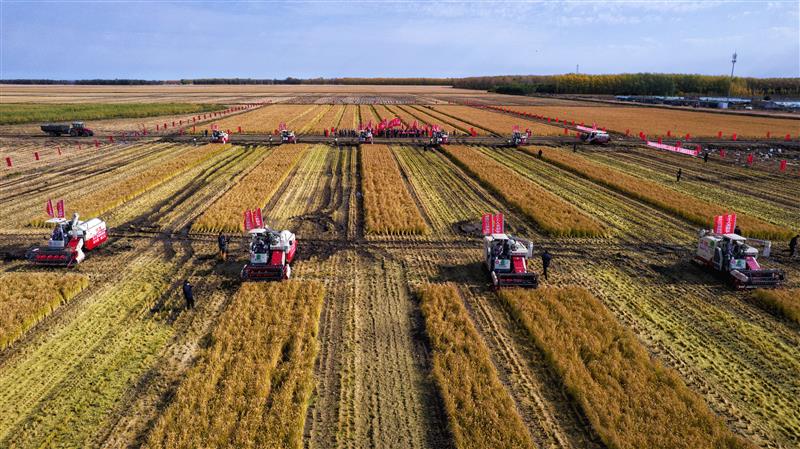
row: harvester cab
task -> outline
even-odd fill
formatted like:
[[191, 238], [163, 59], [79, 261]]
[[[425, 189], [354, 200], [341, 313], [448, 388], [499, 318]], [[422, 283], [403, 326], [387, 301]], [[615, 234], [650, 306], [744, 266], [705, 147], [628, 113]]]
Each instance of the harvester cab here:
[[371, 130], [367, 129], [362, 129], [364, 130], [359, 131], [359, 143], [367, 143], [372, 144], [373, 142], [373, 135]]
[[55, 225], [46, 246], [36, 247], [28, 251], [27, 256], [28, 260], [37, 265], [62, 266], [69, 267], [81, 263], [85, 258], [85, 252], [93, 249], [107, 241], [107, 232], [106, 223], [97, 217], [85, 222], [79, 220], [79, 216], [76, 212], [71, 221], [61, 218], [51, 218], [46, 222]]
[[594, 130], [590, 132], [585, 132], [581, 133], [580, 138], [582, 142], [589, 144], [605, 144], [610, 141], [610, 137], [608, 133], [604, 131], [598, 130]]
[[249, 251], [250, 255], [249, 263], [244, 266], [241, 272], [241, 279], [245, 281], [278, 281], [291, 278], [291, 266], [296, 250], [296, 235], [287, 230], [279, 231], [262, 228], [257, 228], [249, 231], [251, 238]]
[[764, 240], [747, 239], [737, 234], [732, 233], [720, 234], [705, 230], [701, 230], [697, 251], [693, 260], [700, 265], [724, 277], [737, 289], [766, 288], [778, 287], [785, 282], [785, 274], [783, 270], [762, 268], [758, 262], [759, 250], [748, 243], [761, 245], [763, 249], [762, 253], [765, 258], [770, 256], [772, 242]]
[[449, 137], [448, 133], [442, 130], [437, 130], [432, 132], [431, 143], [435, 145], [449, 144]]
[[511, 287], [538, 288], [538, 277], [536, 273], [528, 271], [527, 260], [533, 256], [533, 243], [505, 234], [491, 234], [484, 236], [484, 247], [485, 265], [495, 288]]
[[512, 136], [509, 143], [513, 146], [527, 145], [528, 141], [528, 134], [522, 132], [518, 129], [514, 129], [512, 132]]
[[221, 143], [225, 144], [229, 141], [229, 137], [228, 133], [225, 132], [220, 130], [214, 130], [212, 131], [211, 140], [209, 140], [213, 143]]
[[281, 129], [281, 140], [284, 144], [288, 143], [292, 144], [296, 143], [296, 137], [294, 132], [292, 131], [287, 129], [283, 129], [282, 131]]

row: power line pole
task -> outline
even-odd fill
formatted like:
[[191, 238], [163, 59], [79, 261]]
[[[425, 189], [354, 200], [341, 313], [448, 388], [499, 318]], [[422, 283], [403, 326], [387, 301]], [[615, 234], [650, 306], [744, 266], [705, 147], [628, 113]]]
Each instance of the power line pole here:
[[727, 99], [729, 106], [730, 106], [731, 89], [732, 87], [735, 64], [737, 61], [737, 54], [735, 51], [732, 56], [732, 61], [731, 59], [732, 66], [729, 85]]

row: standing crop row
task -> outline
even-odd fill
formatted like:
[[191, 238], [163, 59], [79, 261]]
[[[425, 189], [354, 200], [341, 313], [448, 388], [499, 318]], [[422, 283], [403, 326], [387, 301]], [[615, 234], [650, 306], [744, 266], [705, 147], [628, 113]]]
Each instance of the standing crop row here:
[[800, 289], [790, 289], [788, 290], [756, 290], [753, 294], [753, 299], [760, 307], [785, 317], [794, 322], [800, 324]]
[[490, 447], [495, 448], [534, 448], [533, 444], [513, 401], [501, 382], [496, 369], [492, 363], [486, 346], [472, 323], [455, 287], [450, 284], [428, 284], [419, 289], [422, 312], [433, 355], [433, 376], [442, 397], [456, 448]]
[[720, 419], [713, 414], [701, 398], [687, 387], [676, 373], [652, 359], [630, 330], [621, 325], [599, 300], [581, 287], [549, 288], [534, 290], [503, 290], [499, 295], [523, 327], [531, 341], [541, 350], [561, 378], [568, 393], [582, 409], [593, 427], [607, 447], [623, 449], [658, 448], [690, 449], [703, 448], [746, 448], [750, 446], [732, 434]]
[[240, 126], [243, 133], [271, 133], [279, 128], [280, 123], [285, 123], [289, 128], [298, 130], [311, 119], [315, 118], [317, 114], [324, 107], [319, 105], [301, 105], [277, 104], [262, 107], [249, 112], [227, 117], [212, 124], [223, 130], [237, 131]]
[[276, 148], [258, 165], [200, 215], [192, 226], [192, 231], [203, 232], [214, 232], [218, 231], [235, 232], [244, 231], [243, 220], [243, 214], [245, 210], [263, 207], [281, 186], [297, 163], [306, 152], [307, 145], [284, 145]]
[[151, 432], [146, 448], [210, 448], [233, 447], [301, 448], [307, 406], [313, 386], [313, 365], [318, 350], [317, 333], [325, 287], [315, 282], [288, 281], [283, 283], [245, 283], [235, 295], [212, 334], [213, 345], [203, 352], [199, 361], [179, 387], [172, 401]]
[[[729, 213], [729, 209], [663, 186], [658, 183], [627, 174], [608, 166], [587, 159], [576, 154], [554, 149], [543, 149], [543, 157], [546, 161], [591, 180], [684, 218], [699, 226], [711, 226], [714, 216]], [[747, 235], [756, 238], [778, 238], [789, 239], [792, 231], [749, 216], [738, 214], [737, 223], [746, 231]], [[523, 148], [530, 154], [535, 154], [535, 148]]]
[[374, 234], [424, 234], [429, 230], [406, 186], [391, 150], [386, 145], [366, 145], [361, 148], [361, 165], [365, 215], [365, 224], [367, 233]]
[[603, 234], [604, 230], [601, 224], [572, 205], [506, 167], [480, 153], [475, 149], [463, 146], [449, 145], [443, 149], [460, 165], [479, 179], [487, 188], [496, 192], [506, 201], [523, 212], [549, 234], [555, 236], [598, 236]]
[[87, 276], [77, 274], [43, 273], [9, 273], [0, 277], [0, 349], [6, 347], [43, 318], [51, 313], [62, 304], [72, 299], [81, 291], [89, 285]]

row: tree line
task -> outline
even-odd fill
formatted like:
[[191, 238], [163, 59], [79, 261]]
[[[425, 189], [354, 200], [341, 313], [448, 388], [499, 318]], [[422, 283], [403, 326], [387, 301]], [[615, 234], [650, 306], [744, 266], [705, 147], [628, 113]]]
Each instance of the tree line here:
[[585, 74], [484, 76], [460, 78], [428, 78], [424, 77], [402, 78], [314, 78], [304, 79], [289, 77], [283, 79], [221, 78], [184, 79], [173, 81], [126, 79], [58, 80], [36, 79], [9, 79], [0, 81], [6, 84], [64, 84], [87, 85], [152, 85], [176, 83], [202, 85], [291, 85], [314, 84], [347, 85], [417, 85], [452, 86], [457, 88], [487, 90], [504, 94], [525, 95], [538, 93], [549, 94], [643, 95], [727, 95], [730, 90], [731, 95], [752, 97], [765, 96], [800, 96], [800, 78], [762, 78], [721, 76], [688, 74], [631, 73], [626, 74], [591, 75]]

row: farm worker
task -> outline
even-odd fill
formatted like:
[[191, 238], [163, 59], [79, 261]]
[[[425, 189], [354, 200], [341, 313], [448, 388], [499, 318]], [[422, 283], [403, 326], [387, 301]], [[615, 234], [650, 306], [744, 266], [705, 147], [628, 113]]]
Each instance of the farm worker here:
[[218, 236], [219, 256], [221, 261], [226, 261], [227, 255], [227, 248], [228, 240], [221, 231]]
[[708, 152], [705, 152], [703, 157], [704, 163], [707, 163], [708, 162], [709, 154]]
[[796, 256], [796, 252], [798, 241], [798, 237], [799, 239], [800, 235], [796, 235], [790, 240], [789, 245], [790, 257], [792, 257]]
[[680, 182], [682, 175], [682, 170], [680, 167], [677, 172], [676, 177], [677, 182]]
[[573, 152], [577, 152], [577, 143], [573, 143]]
[[542, 160], [543, 152], [540, 148], [538, 151], [538, 158]]
[[550, 253], [546, 250], [545, 249], [541, 256], [542, 260], [543, 271], [543, 275], [546, 280], [548, 280], [548, 268], [552, 259], [552, 257]]
[[742, 236], [742, 232], [738, 225], [734, 227], [734, 234]]
[[194, 309], [194, 302], [192, 286], [188, 279], [184, 281], [182, 289], [186, 302], [186, 309]]

